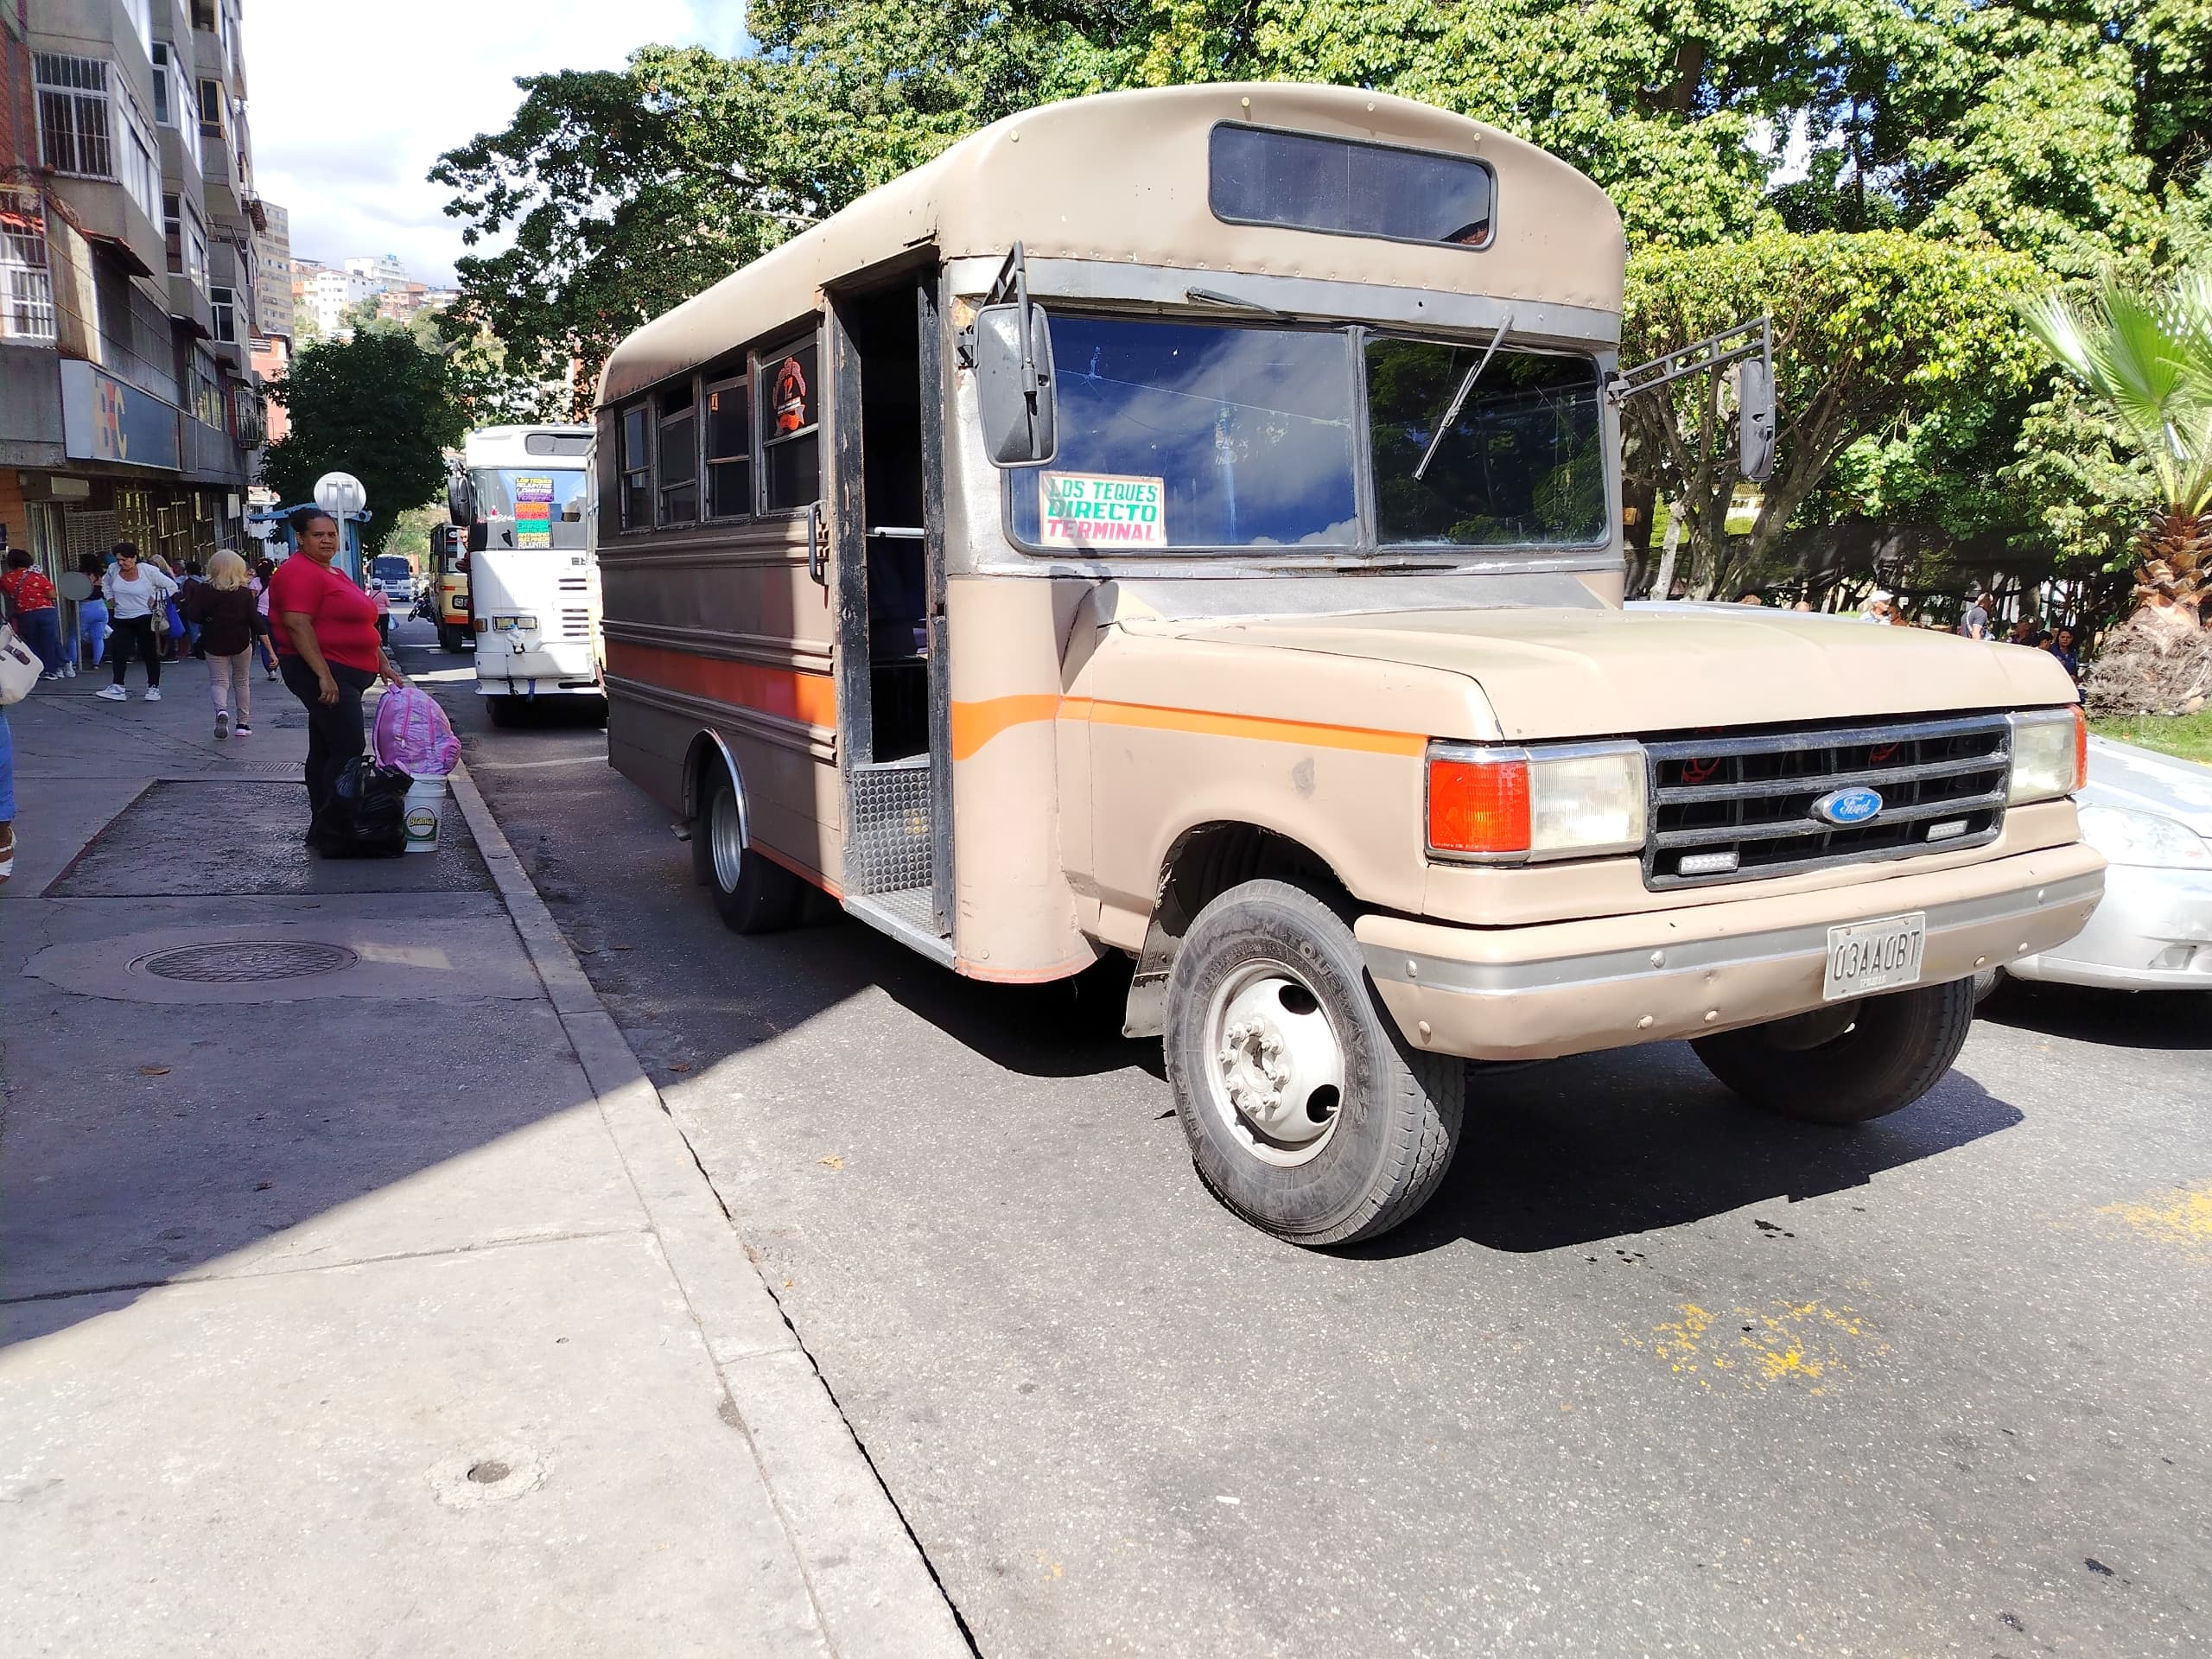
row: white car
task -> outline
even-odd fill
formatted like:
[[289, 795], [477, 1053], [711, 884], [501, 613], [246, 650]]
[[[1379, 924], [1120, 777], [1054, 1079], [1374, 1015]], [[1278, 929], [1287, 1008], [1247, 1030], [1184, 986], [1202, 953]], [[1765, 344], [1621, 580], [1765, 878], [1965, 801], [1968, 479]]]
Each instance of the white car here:
[[2212, 769], [2127, 744], [2092, 737], [2086, 786], [2078, 794], [2082, 836], [2109, 861], [2103, 898], [2082, 932], [2062, 946], [2019, 959], [2005, 970], [2020, 978], [2128, 990], [2212, 988]]

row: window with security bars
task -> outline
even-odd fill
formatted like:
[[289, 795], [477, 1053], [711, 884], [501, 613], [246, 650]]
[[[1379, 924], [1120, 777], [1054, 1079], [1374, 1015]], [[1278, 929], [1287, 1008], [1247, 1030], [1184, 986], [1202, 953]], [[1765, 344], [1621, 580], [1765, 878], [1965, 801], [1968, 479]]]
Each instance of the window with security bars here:
[[110, 64], [102, 60], [41, 53], [35, 54], [34, 78], [36, 86], [42, 162], [57, 173], [111, 180], [117, 178], [109, 92]]
[[24, 341], [51, 341], [56, 337], [56, 317], [50, 277], [42, 202], [35, 193], [0, 190], [0, 339]]
[[213, 359], [203, 347], [194, 347], [189, 365], [188, 391], [192, 414], [196, 419], [209, 426], [220, 427], [225, 425], [225, 408], [220, 381]]

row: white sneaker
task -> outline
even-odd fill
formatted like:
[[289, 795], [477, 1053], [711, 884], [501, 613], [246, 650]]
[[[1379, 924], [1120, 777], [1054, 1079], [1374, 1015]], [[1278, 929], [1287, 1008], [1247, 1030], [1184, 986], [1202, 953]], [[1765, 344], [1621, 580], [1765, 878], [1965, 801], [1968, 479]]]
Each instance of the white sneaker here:
[[125, 701], [128, 695], [122, 686], [111, 683], [95, 694], [100, 700], [115, 701]]
[[158, 687], [149, 687], [143, 695], [143, 701], [149, 702], [162, 701], [162, 695]]
[[226, 740], [230, 736], [232, 729], [232, 717], [228, 711], [218, 711], [215, 716], [214, 728], [214, 736], [217, 741]]

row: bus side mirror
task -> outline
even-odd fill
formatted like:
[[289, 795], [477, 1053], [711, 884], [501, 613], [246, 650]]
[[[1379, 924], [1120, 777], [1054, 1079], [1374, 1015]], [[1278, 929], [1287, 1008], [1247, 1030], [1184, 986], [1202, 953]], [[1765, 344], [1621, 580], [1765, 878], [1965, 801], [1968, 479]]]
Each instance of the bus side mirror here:
[[973, 345], [978, 402], [988, 457], [1000, 467], [1033, 467], [1052, 461], [1057, 452], [1055, 379], [1048, 318], [1043, 308], [1033, 304], [1007, 303], [985, 306], [975, 315]]
[[1777, 422], [1776, 389], [1770, 367], [1761, 357], [1748, 357], [1738, 365], [1739, 472], [1745, 480], [1763, 483], [1770, 478], [1774, 467]]
[[455, 525], [465, 524], [473, 518], [470, 482], [465, 474], [454, 473], [448, 475], [447, 502], [450, 519]]
[[488, 543], [488, 532], [486, 524], [480, 521], [469, 523], [466, 531], [466, 548], [468, 552], [480, 552], [486, 550]]

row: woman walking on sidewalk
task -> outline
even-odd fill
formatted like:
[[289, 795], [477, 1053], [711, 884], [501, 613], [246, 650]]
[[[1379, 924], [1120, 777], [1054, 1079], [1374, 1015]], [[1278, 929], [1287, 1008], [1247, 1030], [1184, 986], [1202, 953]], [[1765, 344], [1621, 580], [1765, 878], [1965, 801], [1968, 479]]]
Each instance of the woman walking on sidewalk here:
[[206, 576], [186, 593], [183, 602], [188, 623], [199, 627], [201, 646], [209, 665], [211, 695], [214, 707], [214, 735], [219, 741], [235, 733], [250, 735], [250, 690], [252, 643], [268, 630], [248, 583], [248, 569], [240, 556], [226, 550], [217, 553], [209, 563]]
[[280, 625], [276, 635], [284, 683], [307, 709], [309, 736], [305, 772], [313, 823], [328, 802], [339, 768], [365, 750], [361, 696], [381, 677], [395, 685], [406, 682], [379, 644], [373, 603], [361, 588], [333, 567], [340, 548], [337, 520], [317, 509], [303, 508], [289, 521], [299, 553], [279, 565], [271, 583], [271, 613]]
[[270, 583], [276, 567], [274, 560], [263, 556], [255, 566], [251, 584], [263, 626], [255, 637], [253, 644], [256, 657], [264, 669], [269, 681], [275, 683], [280, 677], [270, 614]]
[[16, 549], [7, 553], [5, 575], [0, 575], [0, 595], [5, 595], [15, 627], [25, 643], [40, 658], [45, 680], [60, 679], [65, 659], [60, 638], [58, 602], [53, 583], [35, 568], [32, 554], [27, 549]]
[[135, 652], [145, 664], [148, 683], [144, 701], [160, 701], [161, 653], [155, 622], [156, 610], [164, 608], [176, 588], [173, 581], [142, 560], [134, 543], [124, 542], [115, 546], [116, 566], [104, 577], [104, 593], [111, 612], [112, 683], [97, 694], [102, 700], [125, 701], [127, 665]]
[[105, 565], [96, 554], [86, 553], [79, 559], [79, 570], [92, 583], [92, 596], [78, 602], [79, 665], [92, 669], [99, 668], [103, 660], [110, 629], [109, 612], [99, 587], [105, 573]]

